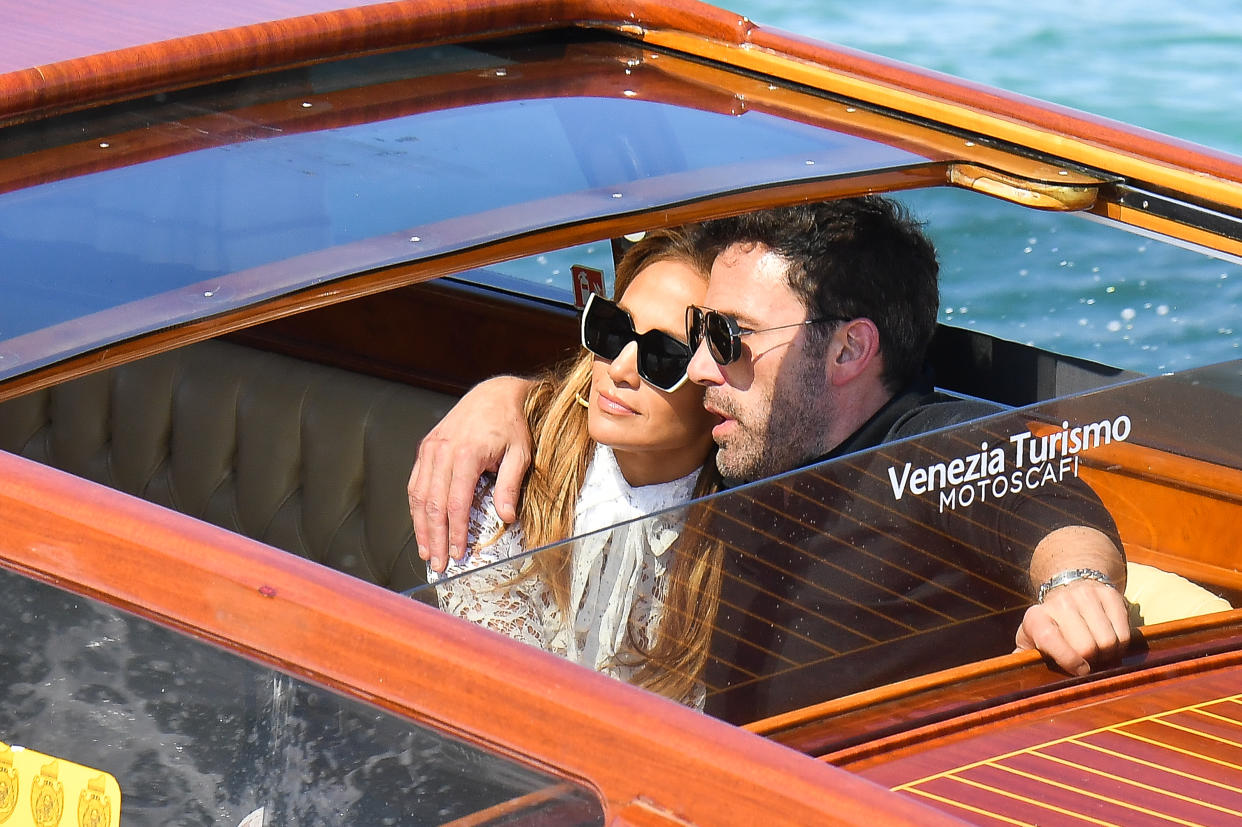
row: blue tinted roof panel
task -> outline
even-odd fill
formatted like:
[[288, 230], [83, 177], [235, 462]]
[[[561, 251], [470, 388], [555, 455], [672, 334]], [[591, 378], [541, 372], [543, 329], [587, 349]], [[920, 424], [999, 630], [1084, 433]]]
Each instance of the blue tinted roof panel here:
[[[191, 149], [0, 193], [0, 283], [7, 297], [0, 312], [0, 377], [12, 376], [90, 348], [224, 311], [339, 276], [567, 224], [682, 203], [718, 193], [923, 164], [927, 159], [898, 148], [759, 112], [690, 107], [642, 99], [641, 78], [633, 89], [608, 97], [586, 95], [488, 100], [457, 105], [408, 104], [401, 114], [319, 129], [231, 122], [229, 135], [208, 134]], [[77, 154], [104, 159], [144, 140], [143, 129], [73, 144]], [[123, 311], [128, 303], [184, 292], [175, 312], [156, 318]], [[290, 276], [265, 281], [263, 266], [325, 251], [338, 252]], [[157, 126], [204, 133], [204, 105], [197, 101]], [[292, 110], [290, 117], [334, 103], [309, 91], [266, 106]], [[218, 290], [217, 280], [242, 271], [256, 271], [243, 285]], [[426, 74], [426, 55], [411, 53], [409, 74]], [[344, 63], [338, 73], [353, 80], [361, 73]], [[316, 86], [325, 86], [326, 67], [315, 68]], [[469, 100], [512, 95], [501, 88]], [[23, 159], [0, 149], [10, 165]], [[461, 59], [454, 50], [450, 68], [460, 69]]]

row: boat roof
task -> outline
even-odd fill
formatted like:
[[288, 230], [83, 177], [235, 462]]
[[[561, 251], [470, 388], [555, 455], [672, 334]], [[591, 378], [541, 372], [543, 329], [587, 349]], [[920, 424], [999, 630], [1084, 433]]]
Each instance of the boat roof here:
[[142, 354], [144, 346], [117, 348], [159, 334], [159, 347], [218, 334], [325, 303], [511, 258], [657, 226], [796, 200], [943, 185], [960, 186], [1047, 210], [1089, 210], [1242, 255], [1242, 164], [1235, 159], [1064, 110], [759, 28], [738, 15], [696, 3], [632, 5], [516, 3], [479, 26], [481, 3], [448, 11], [422, 1], [339, 8], [319, 1], [164, 5], [148, 19], [136, 5], [115, 2], [108, 10], [134, 26], [58, 27], [47, 10], [0, 2], [25, 37], [1, 73], [0, 209], [5, 260], [20, 263], [0, 329], [0, 375], [14, 391], [39, 386], [59, 362], [85, 357], [83, 371]]
[[[65, 0], [33, 6], [7, 0], [1, 5], [8, 21], [5, 52], [0, 56], [0, 72], [6, 73], [198, 35], [277, 21], [290, 17], [338, 10], [357, 5], [331, 0], [257, 0], [253, 2], [226, 0], [209, 4], [182, 2], [163, 3], [153, 6], [131, 0], [98, 3], [81, 0]], [[64, 25], [66, 18], [76, 22], [71, 26]]]
[[[823, 182], [850, 176], [915, 175], [932, 159], [897, 146], [755, 110], [735, 111], [721, 88], [686, 104], [696, 90], [675, 74], [679, 60], [627, 44], [590, 42], [576, 45], [518, 44], [509, 48], [434, 47], [294, 70], [205, 92], [173, 93], [127, 105], [124, 116], [95, 112], [13, 127], [14, 144], [41, 147], [0, 162], [9, 191], [0, 195], [5, 255], [18, 272], [0, 328], [3, 378], [132, 337], [245, 307], [314, 285], [384, 267], [430, 260], [512, 238], [686, 205], [722, 193]], [[114, 128], [118, 120], [142, 120], [137, 129]]]

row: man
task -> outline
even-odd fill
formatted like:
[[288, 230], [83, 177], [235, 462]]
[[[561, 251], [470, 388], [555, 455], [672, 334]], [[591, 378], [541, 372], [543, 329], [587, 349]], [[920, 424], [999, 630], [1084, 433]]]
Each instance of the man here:
[[[883, 198], [869, 197], [770, 210], [709, 223], [705, 231], [716, 254], [704, 308], [689, 309], [689, 335], [695, 350], [688, 377], [706, 388], [704, 406], [722, 419], [713, 431], [721, 475], [733, 485], [995, 412], [995, 407], [938, 398], [919, 383], [938, 308], [937, 265], [933, 246], [895, 204]], [[1016, 637], [1017, 648], [1036, 648], [1072, 674], [1086, 674], [1092, 663], [1121, 654], [1130, 638], [1123, 598], [1125, 564], [1109, 532], [1112, 524], [1086, 503], [1084, 522], [1057, 520], [1022, 553], [1031, 592], [1044, 598], [1026, 611]], [[518, 401], [525, 390], [521, 380], [506, 379], [471, 393], [476, 415], [460, 422], [450, 418], [421, 444], [408, 492], [421, 554], [437, 568], [464, 546], [466, 517], [479, 471], [498, 470], [495, 500], [502, 518], [511, 515], [530, 452]], [[814, 561], [796, 578], [803, 584], [825, 575], [822, 561]], [[1061, 513], [1029, 499], [1035, 514]]]
[[[691, 344], [698, 344], [688, 377], [706, 388], [704, 406], [723, 420], [714, 430], [719, 472], [734, 485], [997, 412], [993, 405], [949, 400], [934, 393], [921, 376], [938, 309], [936, 252], [916, 224], [885, 198], [864, 198], [754, 213], [709, 224], [708, 245], [717, 252], [705, 304], [711, 311], [691, 311]], [[1111, 520], [1084, 486], [1064, 492], [1050, 487], [1038, 497], [1011, 497], [1002, 509], [994, 504], [945, 513], [911, 499], [884, 504], [885, 469], [854, 475], [848, 484], [859, 515], [817, 517], [820, 534], [799, 544], [812, 550], [771, 565], [772, 544], [735, 557], [728, 569], [743, 574], [727, 581], [722, 611], [733, 607], [736, 647], [723, 660], [745, 659], [748, 642], [764, 637], [764, 652], [750, 670], [765, 675], [780, 666], [789, 671], [782, 682], [757, 688], [734, 705], [777, 713], [810, 699], [797, 694], [816, 684], [791, 664], [805, 663], [808, 676], [818, 665], [817, 652], [801, 652], [799, 638], [828, 643], [841, 691], [851, 691], [969, 659], [952, 643], [963, 635], [960, 627], [935, 633], [912, 618], [925, 611], [958, 618], [969, 615], [969, 568], [990, 568], [995, 583], [1021, 585], [996, 557], [1020, 561], [1034, 590], [1064, 572], [1091, 572], [1119, 585], [1124, 582], [1124, 563], [1111, 537]], [[1037, 647], [1072, 673], [1088, 672], [1089, 661], [1120, 652], [1130, 632], [1119, 590], [1086, 576], [1046, 591], [1045, 602], [1030, 609], [1018, 633], [1018, 647]], [[850, 639], [865, 622], [871, 639], [882, 642], [907, 635], [920, 638], [899, 663], [874, 663], [872, 650]], [[975, 651], [996, 651], [1007, 616], [976, 617], [969, 636]], [[859, 565], [859, 549], [871, 550], [872, 580], [824, 591], [824, 582], [845, 582]], [[886, 618], [860, 618], [852, 607], [884, 603]], [[943, 561], [966, 560], [959, 569], [922, 554], [933, 545], [942, 546]], [[854, 615], [849, 630], [814, 619]], [[907, 597], [930, 580], [942, 587], [934, 594]], [[1011, 604], [994, 594], [981, 602], [998, 611]], [[842, 654], [857, 650], [856, 662], [844, 670]], [[778, 604], [762, 597], [778, 589], [784, 597]], [[1045, 529], [1032, 537], [1028, 525]], [[903, 628], [885, 628], [894, 618]]]

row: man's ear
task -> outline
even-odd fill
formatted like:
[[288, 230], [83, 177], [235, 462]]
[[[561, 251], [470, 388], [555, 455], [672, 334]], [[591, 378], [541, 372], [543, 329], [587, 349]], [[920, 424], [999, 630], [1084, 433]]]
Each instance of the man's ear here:
[[826, 367], [829, 383], [836, 385], [845, 385], [862, 375], [881, 370], [879, 330], [871, 319], [863, 317], [850, 320], [839, 325], [834, 332], [828, 351], [829, 358]]

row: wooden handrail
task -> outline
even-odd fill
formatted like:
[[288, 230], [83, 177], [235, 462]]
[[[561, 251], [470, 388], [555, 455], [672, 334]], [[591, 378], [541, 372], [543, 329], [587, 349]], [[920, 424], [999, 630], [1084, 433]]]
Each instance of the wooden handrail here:
[[826, 756], [830, 762], [845, 765], [891, 748], [915, 744], [934, 733], [936, 737], [968, 730], [982, 720], [1002, 719], [1019, 711], [1034, 712], [1065, 702], [1068, 697], [1087, 698], [1150, 682], [1156, 673], [1184, 672], [1211, 668], [1205, 659], [1219, 655], [1242, 661], [1242, 609], [1141, 628], [1138, 641], [1120, 665], [1084, 678], [1072, 678], [1045, 665], [1037, 653], [1030, 651], [998, 657], [887, 685], [753, 723], [747, 729], [813, 755]]
[[[749, 24], [738, 15], [698, 3], [606, 0], [577, 0], [573, 2], [531, 2], [527, 0], [468, 0], [447, 4], [433, 0], [403, 0], [346, 7], [322, 0], [222, 0], [209, 4], [176, 3], [175, 13], [152, 22], [146, 9], [121, 2], [70, 0], [46, 7], [3, 0], [0, 11], [11, 30], [18, 20], [29, 35], [25, 39], [12, 37], [0, 65], [0, 120], [21, 120], [202, 82], [413, 45], [428, 45], [578, 26], [630, 29], [691, 27], [704, 37], [736, 44], [743, 42]], [[109, 25], [87, 32], [63, 25], [76, 14], [107, 17]]]

